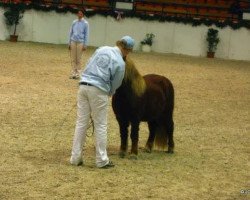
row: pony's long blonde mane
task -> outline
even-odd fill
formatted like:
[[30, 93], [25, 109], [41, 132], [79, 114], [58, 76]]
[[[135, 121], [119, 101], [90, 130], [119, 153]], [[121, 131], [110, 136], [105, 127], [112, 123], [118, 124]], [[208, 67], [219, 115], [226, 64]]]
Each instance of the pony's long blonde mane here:
[[136, 68], [134, 63], [131, 59], [127, 58], [126, 60], [126, 64], [124, 80], [126, 82], [130, 82], [131, 84], [131, 88], [133, 92], [134, 92], [136, 96], [142, 96], [146, 89], [146, 85], [145, 81]]

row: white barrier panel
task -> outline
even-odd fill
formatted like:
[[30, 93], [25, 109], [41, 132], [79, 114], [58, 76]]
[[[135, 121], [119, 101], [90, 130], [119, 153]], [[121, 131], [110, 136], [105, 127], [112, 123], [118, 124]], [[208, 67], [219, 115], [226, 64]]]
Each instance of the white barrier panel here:
[[243, 19], [246, 20], [250, 20], [250, 13], [243, 13]]
[[[166, 53], [171, 53], [195, 56], [206, 56], [207, 47], [206, 38], [206, 34], [209, 27], [203, 26], [205, 25], [195, 27], [179, 23], [151, 21], [145, 21], [135, 18], [129, 18], [118, 20], [112, 17], [105, 17], [97, 15], [87, 19], [89, 23], [90, 29], [89, 46], [93, 46], [96, 47], [106, 45], [115, 45], [115, 42], [123, 36], [128, 35], [132, 36], [136, 41], [135, 50], [140, 50], [140, 41], [144, 38], [147, 33], [153, 33], [155, 36], [152, 48], [153, 52]], [[68, 39], [69, 31], [72, 21], [76, 19], [76, 15], [69, 13], [46, 12], [31, 10], [26, 10], [24, 16], [17, 28], [17, 32], [20, 41], [28, 41], [49, 43], [58, 44], [68, 44]], [[215, 56], [221, 58], [240, 60], [250, 60], [250, 30], [245, 28], [234, 30], [228, 27], [222, 29], [212, 26], [214, 28], [218, 29], [220, 41]], [[10, 31], [5, 24], [4, 19], [4, 9], [0, 7], [0, 40], [8, 40]]]

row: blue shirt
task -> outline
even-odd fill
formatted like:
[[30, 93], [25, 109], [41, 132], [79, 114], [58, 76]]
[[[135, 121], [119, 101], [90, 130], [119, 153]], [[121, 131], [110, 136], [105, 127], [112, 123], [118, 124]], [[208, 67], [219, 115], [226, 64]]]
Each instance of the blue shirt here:
[[88, 42], [89, 32], [89, 26], [88, 22], [84, 19], [83, 18], [80, 20], [78, 19], [73, 21], [72, 26], [71, 24], [69, 39], [69, 43], [70, 45], [71, 41], [79, 42], [84, 44], [84, 46], [87, 46]]
[[116, 90], [121, 84], [124, 77], [125, 69], [125, 63], [123, 59], [122, 54], [119, 48], [117, 47], [113, 47], [105, 46], [97, 49], [93, 55], [92, 55], [87, 64], [85, 69], [81, 75], [81, 79], [80, 82], [86, 82], [91, 84], [102, 90], [108, 94], [110, 96], [114, 94]]

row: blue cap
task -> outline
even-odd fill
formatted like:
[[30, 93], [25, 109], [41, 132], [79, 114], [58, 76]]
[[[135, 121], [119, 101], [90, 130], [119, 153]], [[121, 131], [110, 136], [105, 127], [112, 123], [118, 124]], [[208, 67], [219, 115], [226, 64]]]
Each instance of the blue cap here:
[[129, 36], [125, 36], [121, 38], [121, 41], [125, 44], [125, 48], [129, 49], [133, 49], [135, 43], [134, 39]]

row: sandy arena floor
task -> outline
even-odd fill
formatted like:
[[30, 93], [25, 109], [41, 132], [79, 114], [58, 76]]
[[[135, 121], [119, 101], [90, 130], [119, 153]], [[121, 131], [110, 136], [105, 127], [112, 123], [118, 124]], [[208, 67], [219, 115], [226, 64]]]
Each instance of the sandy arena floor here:
[[[71, 166], [68, 161], [70, 154], [76, 116], [76, 97], [78, 85], [76, 80], [69, 79], [70, 65], [69, 54], [66, 45], [55, 45], [18, 42], [17, 44], [0, 41], [0, 120], [1, 124], [0, 135], [0, 199], [7, 200], [59, 199], [114, 200], [140, 200], [144, 199], [161, 200], [245, 200], [250, 199], [250, 164], [249, 160], [250, 144], [250, 62], [201, 58], [168, 54], [147, 54], [135, 52], [130, 56], [135, 62], [141, 74], [155, 73], [167, 76], [174, 83], [176, 98], [174, 117], [175, 121], [175, 131], [174, 135], [176, 146], [174, 155], [168, 155], [164, 152], [155, 150], [151, 155], [142, 151], [148, 134], [146, 123], [140, 125], [140, 150], [138, 160], [120, 159], [118, 153], [120, 143], [118, 126], [111, 108], [109, 112], [108, 145], [109, 156], [116, 165], [114, 169], [102, 170], [95, 168], [95, 154], [93, 136], [89, 137], [86, 146], [85, 166], [77, 167]], [[89, 48], [83, 57], [84, 64], [94, 50]]]

